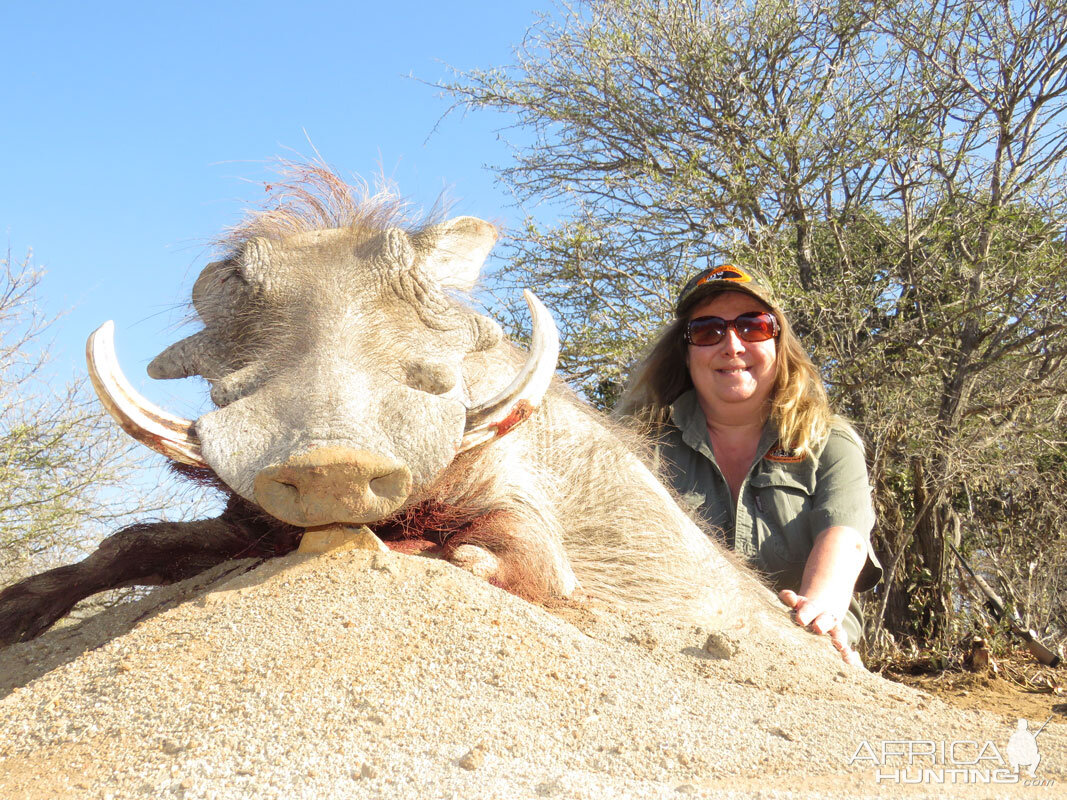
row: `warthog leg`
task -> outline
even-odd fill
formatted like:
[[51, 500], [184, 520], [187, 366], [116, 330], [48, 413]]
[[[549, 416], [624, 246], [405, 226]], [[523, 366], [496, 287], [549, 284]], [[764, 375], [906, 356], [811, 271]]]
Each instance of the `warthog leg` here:
[[570, 596], [577, 587], [569, 564], [553, 557], [560, 549], [542, 538], [536, 530], [522, 530], [523, 521], [511, 512], [502, 510], [463, 510], [443, 504], [429, 502], [408, 508], [396, 516], [371, 526], [373, 531], [390, 549], [404, 553], [440, 557], [503, 589], [534, 602], [545, 602]]
[[519, 528], [520, 523], [507, 511], [495, 511], [476, 518], [445, 541], [442, 554], [445, 559], [503, 589], [534, 602], [545, 602], [570, 596], [576, 587], [569, 565], [561, 565], [552, 558], [553, 549], [533, 536], [525, 535]]
[[295, 544], [259, 540], [263, 533], [234, 521], [225, 514], [220, 518], [183, 523], [158, 523], [138, 524], [124, 529], [105, 539], [94, 553], [79, 563], [54, 569], [21, 581], [0, 592], [0, 646], [30, 639], [38, 635], [71, 610], [77, 602], [98, 592], [129, 585], [157, 585], [184, 580], [229, 559], [273, 555], [292, 548]]
[[472, 544], [463, 544], [452, 549], [449, 558], [452, 563], [470, 572], [476, 576], [488, 580], [492, 578], [499, 572], [501, 564], [499, 558], [485, 548]]

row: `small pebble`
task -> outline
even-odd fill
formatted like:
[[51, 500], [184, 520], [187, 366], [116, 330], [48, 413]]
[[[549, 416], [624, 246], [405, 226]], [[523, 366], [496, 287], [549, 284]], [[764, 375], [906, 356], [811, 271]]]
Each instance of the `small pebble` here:
[[365, 763], [361, 766], [360, 773], [360, 777], [370, 779], [377, 778], [379, 774], [377, 769], [370, 763]]
[[477, 745], [462, 757], [459, 761], [459, 766], [465, 769], [472, 771], [478, 769], [484, 764], [485, 756], [485, 750], [483, 745]]
[[704, 645], [704, 651], [710, 656], [715, 659], [726, 660], [730, 659], [738, 653], [740, 648], [738, 642], [722, 632], [712, 632], [708, 637]]
[[397, 573], [397, 568], [388, 555], [384, 554], [376, 554], [371, 562], [371, 568], [395, 576]]

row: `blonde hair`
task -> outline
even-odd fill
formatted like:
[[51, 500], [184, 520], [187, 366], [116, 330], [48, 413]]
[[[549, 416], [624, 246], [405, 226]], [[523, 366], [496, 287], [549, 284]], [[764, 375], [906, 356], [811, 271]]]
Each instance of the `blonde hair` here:
[[[776, 344], [776, 376], [770, 399], [770, 416], [778, 427], [781, 447], [803, 456], [811, 455], [827, 436], [834, 418], [819, 372], [804, 349], [784, 314], [775, 310], [781, 329]], [[684, 335], [688, 319], [674, 319], [664, 328], [645, 355], [632, 369], [630, 379], [615, 409], [615, 415], [634, 422], [654, 434], [669, 422], [671, 404], [682, 394], [694, 386], [686, 362], [687, 346]]]

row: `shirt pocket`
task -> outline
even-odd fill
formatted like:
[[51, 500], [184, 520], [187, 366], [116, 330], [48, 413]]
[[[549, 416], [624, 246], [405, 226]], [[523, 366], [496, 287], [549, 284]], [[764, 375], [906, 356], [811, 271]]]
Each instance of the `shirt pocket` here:
[[813, 545], [809, 517], [813, 499], [808, 484], [802, 477], [793, 475], [784, 468], [777, 466], [753, 476], [750, 482], [756, 515], [758, 566], [771, 575], [777, 588], [794, 588], [799, 585], [805, 563]]

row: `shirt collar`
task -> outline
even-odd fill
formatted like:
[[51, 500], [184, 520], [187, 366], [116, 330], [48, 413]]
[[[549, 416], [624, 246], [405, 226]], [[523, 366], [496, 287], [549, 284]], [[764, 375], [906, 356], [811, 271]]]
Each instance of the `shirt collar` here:
[[[707, 429], [707, 423], [695, 389], [689, 389], [677, 398], [671, 406], [671, 418], [681, 434], [684, 442], [692, 449], [715, 461]], [[773, 420], [768, 419], [763, 428], [758, 449], [760, 460], [777, 445], [779, 434]]]

